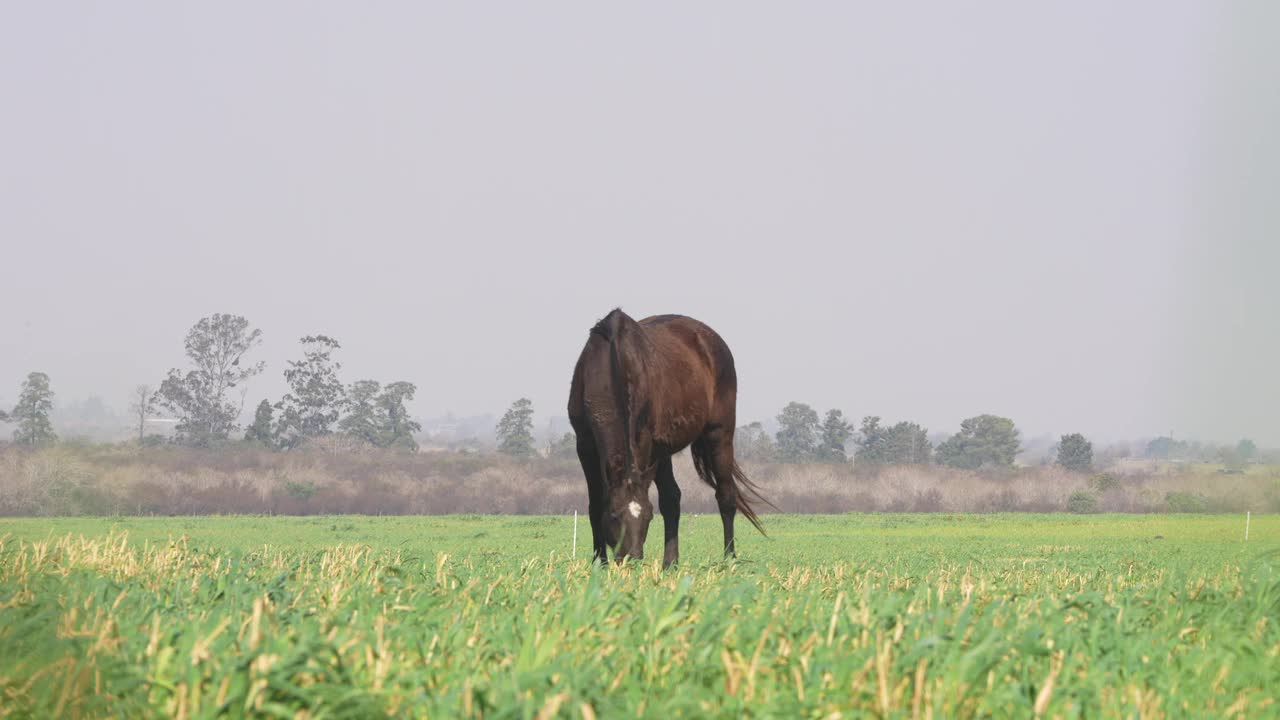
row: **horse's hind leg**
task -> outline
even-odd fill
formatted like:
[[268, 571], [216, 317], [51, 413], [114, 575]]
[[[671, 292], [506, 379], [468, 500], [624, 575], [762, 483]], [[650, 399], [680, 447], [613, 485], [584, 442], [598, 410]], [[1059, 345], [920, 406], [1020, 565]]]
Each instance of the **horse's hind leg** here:
[[655, 480], [659, 497], [659, 507], [664, 523], [664, 552], [663, 567], [666, 568], [677, 562], [679, 553], [678, 542], [681, 492], [675, 481], [671, 457], [667, 456], [664, 460], [659, 461]]
[[701, 447], [694, 449], [700, 453], [715, 481], [715, 495], [723, 525], [725, 557], [735, 557], [734, 523], [738, 504], [738, 491], [733, 473], [735, 468], [732, 433], [718, 428], [707, 433], [695, 443]]

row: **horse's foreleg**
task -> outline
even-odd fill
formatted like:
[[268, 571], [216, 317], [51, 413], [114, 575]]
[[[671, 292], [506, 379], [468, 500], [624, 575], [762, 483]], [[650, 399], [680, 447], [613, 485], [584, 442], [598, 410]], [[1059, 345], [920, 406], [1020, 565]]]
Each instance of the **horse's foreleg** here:
[[604, 518], [607, 502], [599, 457], [593, 440], [588, 433], [577, 432], [577, 453], [582, 466], [588, 490], [589, 505], [588, 512], [592, 535], [593, 553], [594, 561], [604, 564], [608, 562], [608, 536]]
[[667, 457], [659, 462], [655, 481], [659, 497], [659, 507], [664, 523], [664, 556], [663, 565], [665, 569], [678, 561], [679, 552], [678, 542], [681, 492], [675, 481], [671, 457]]

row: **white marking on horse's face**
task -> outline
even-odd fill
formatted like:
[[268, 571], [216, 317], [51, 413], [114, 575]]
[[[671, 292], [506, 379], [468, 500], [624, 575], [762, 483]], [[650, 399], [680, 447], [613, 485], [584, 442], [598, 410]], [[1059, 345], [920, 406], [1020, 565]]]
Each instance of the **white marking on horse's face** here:
[[632, 500], [628, 505], [629, 512], [630, 512], [633, 518], [639, 518], [641, 515], [641, 508], [640, 504]]

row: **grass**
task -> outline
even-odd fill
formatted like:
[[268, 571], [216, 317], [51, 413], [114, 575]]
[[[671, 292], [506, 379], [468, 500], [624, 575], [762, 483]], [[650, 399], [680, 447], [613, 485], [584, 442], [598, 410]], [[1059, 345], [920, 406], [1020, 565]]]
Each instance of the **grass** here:
[[[685, 516], [681, 570], [663, 573], [654, 561], [594, 570], [584, 559], [590, 533], [581, 521], [577, 561], [569, 557], [572, 520], [564, 517], [245, 517], [0, 520], [0, 717], [373, 717], [860, 717], [1260, 717], [1280, 713], [1270, 689], [1280, 684], [1280, 517], [1255, 515], [1247, 545], [1239, 516], [932, 515], [768, 516], [769, 538], [742, 533], [739, 562], [718, 562], [719, 522], [713, 515]], [[646, 557], [661, 556], [660, 521], [655, 521]]]

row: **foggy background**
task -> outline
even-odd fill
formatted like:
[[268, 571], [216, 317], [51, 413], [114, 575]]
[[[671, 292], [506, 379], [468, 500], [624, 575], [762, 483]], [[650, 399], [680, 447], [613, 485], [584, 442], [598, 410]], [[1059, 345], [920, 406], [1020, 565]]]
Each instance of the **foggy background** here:
[[739, 423], [772, 418], [790, 400], [954, 432], [963, 417], [990, 412], [1014, 418], [1026, 436], [1080, 431], [1098, 440], [1162, 435], [1280, 445], [1278, 357], [1280, 128], [1280, 14], [1273, 3], [1078, 3], [1055, 8], [1008, 2], [964, 6], [735, 3], [609, 7], [588, 3], [445, 7], [415, 4], [231, 3], [192, 8], [160, 3], [9, 3], [0, 8], [0, 406], [11, 407], [27, 371], [47, 371], [62, 407], [95, 396], [122, 415], [133, 385], [158, 384], [169, 367], [187, 367], [181, 340], [195, 320], [215, 312], [243, 314], [264, 333], [265, 373], [252, 381], [246, 405], [283, 394], [282, 369], [306, 333], [337, 337], [343, 379], [410, 380], [418, 385], [415, 415], [500, 413], [518, 396], [534, 400], [540, 433], [549, 415], [562, 415], [573, 364], [593, 322], [617, 305], [636, 317], [672, 312], [694, 315], [721, 332], [735, 353], [740, 377]]

